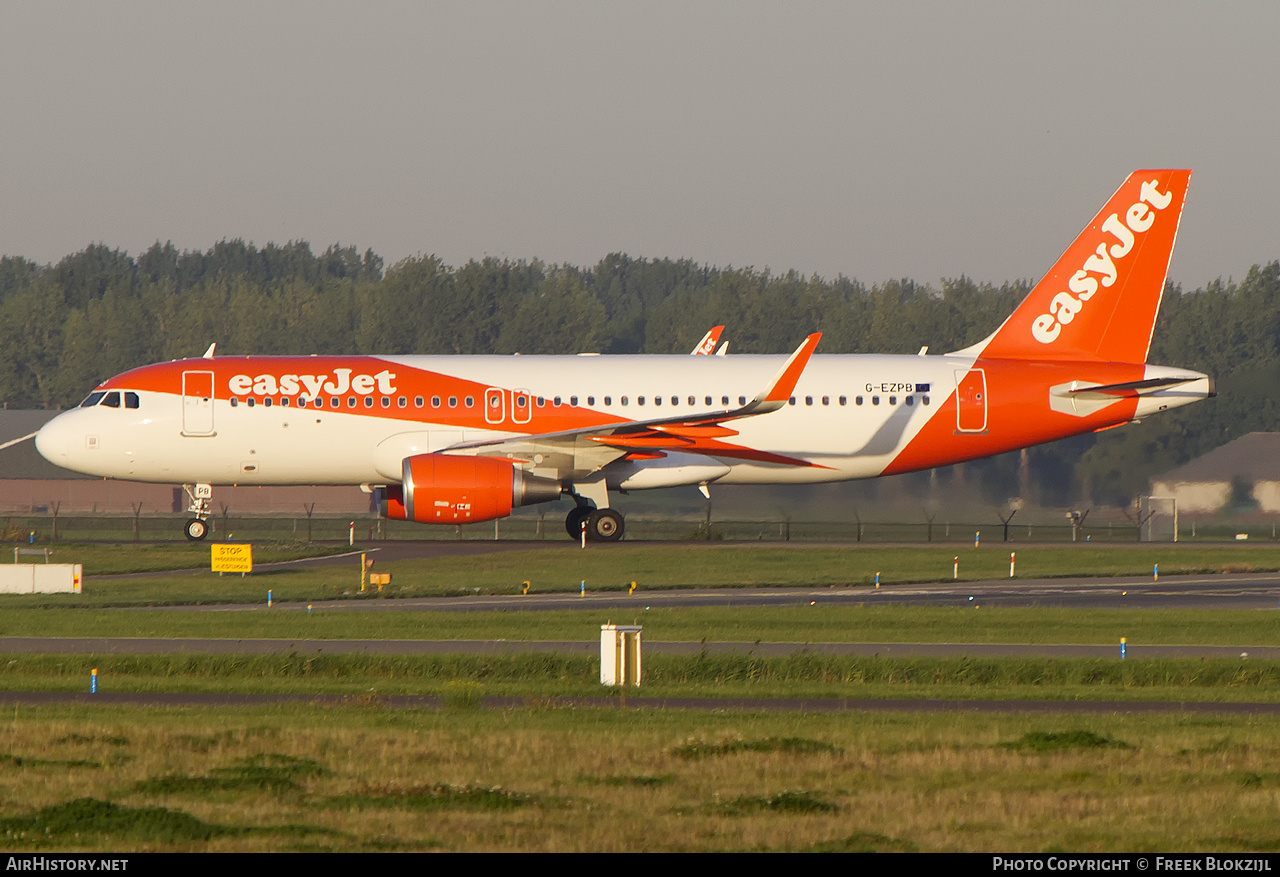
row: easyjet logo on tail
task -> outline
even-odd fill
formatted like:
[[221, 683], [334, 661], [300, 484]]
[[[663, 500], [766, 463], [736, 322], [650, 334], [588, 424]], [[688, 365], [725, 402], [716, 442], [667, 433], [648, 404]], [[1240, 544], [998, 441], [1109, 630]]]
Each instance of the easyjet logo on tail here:
[[1137, 236], [1148, 231], [1154, 223], [1157, 213], [1168, 207], [1173, 199], [1172, 191], [1161, 193], [1157, 187], [1159, 180], [1152, 180], [1141, 184], [1139, 200], [1129, 207], [1122, 222], [1117, 213], [1111, 214], [1101, 226], [1101, 230], [1115, 238], [1117, 242], [1109, 244], [1104, 240], [1066, 283], [1070, 292], [1060, 292], [1051, 300], [1048, 313], [1037, 316], [1033, 321], [1031, 331], [1034, 339], [1043, 344], [1051, 344], [1059, 337], [1063, 326], [1071, 323], [1101, 286], [1107, 288], [1114, 284], [1119, 274], [1118, 260], [1123, 260], [1133, 249]]
[[285, 374], [281, 375], [263, 374], [253, 376], [238, 374], [229, 379], [228, 387], [233, 395], [292, 396], [303, 394], [314, 398], [324, 393], [336, 396], [345, 394], [349, 391], [361, 395], [370, 395], [376, 391], [387, 396], [396, 392], [394, 384], [397, 375], [387, 370], [374, 374], [353, 374], [353, 368], [335, 368], [332, 380], [328, 374], [314, 375]]

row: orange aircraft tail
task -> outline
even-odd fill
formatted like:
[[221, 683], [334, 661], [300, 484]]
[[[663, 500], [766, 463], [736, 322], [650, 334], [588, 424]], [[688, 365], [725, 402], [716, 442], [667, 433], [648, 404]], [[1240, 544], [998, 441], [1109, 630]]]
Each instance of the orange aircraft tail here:
[[1002, 326], [985, 341], [967, 350], [987, 358], [1045, 359], [1086, 359], [1143, 364], [1146, 360], [1191, 174], [1190, 170], [1140, 170], [1130, 176]]

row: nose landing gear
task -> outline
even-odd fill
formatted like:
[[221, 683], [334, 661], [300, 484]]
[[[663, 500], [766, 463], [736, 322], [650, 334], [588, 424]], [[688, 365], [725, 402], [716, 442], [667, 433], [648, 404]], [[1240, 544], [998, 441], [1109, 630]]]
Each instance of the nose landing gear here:
[[184, 484], [183, 487], [189, 499], [187, 511], [195, 516], [184, 523], [184, 533], [187, 539], [194, 542], [203, 541], [208, 533], [209, 527], [207, 521], [210, 516], [212, 486], [208, 484]]

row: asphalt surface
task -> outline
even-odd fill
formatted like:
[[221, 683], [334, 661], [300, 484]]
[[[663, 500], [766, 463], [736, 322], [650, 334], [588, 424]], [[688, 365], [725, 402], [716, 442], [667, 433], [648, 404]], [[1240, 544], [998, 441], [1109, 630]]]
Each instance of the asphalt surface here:
[[[1094, 577], [887, 585], [880, 587], [780, 588], [718, 588], [673, 590], [587, 591], [585, 595], [571, 592], [419, 598], [382, 598], [372, 591], [365, 597], [308, 604], [277, 601], [271, 611], [306, 611], [309, 604], [324, 611], [432, 611], [459, 612], [585, 609], [642, 611], [647, 607], [757, 607], [799, 605], [894, 605], [956, 607], [1031, 607], [1129, 609], [1229, 609], [1280, 610], [1280, 577], [1275, 572], [1194, 576], [1098, 578]], [[195, 606], [148, 607], [144, 611], [203, 612], [264, 611], [266, 605], [214, 604]]]

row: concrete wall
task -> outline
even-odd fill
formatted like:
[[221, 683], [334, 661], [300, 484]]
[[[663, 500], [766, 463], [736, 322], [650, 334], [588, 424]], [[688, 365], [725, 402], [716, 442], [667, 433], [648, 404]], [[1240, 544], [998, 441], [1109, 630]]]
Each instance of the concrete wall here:
[[[1229, 503], [1231, 496], [1231, 483], [1226, 481], [1212, 482], [1170, 482], [1158, 481], [1152, 483], [1152, 495], [1176, 497], [1180, 513], [1217, 512]], [[1252, 494], [1262, 512], [1280, 512], [1280, 482], [1270, 481], [1259, 481], [1254, 484]]]
[[1253, 495], [1254, 499], [1259, 503], [1260, 510], [1266, 512], [1275, 512], [1280, 511], [1280, 482], [1268, 481], [1260, 481], [1254, 484]]
[[1176, 498], [1179, 513], [1216, 512], [1226, 505], [1230, 498], [1231, 486], [1229, 482], [1152, 482], [1152, 496], [1171, 496]]

